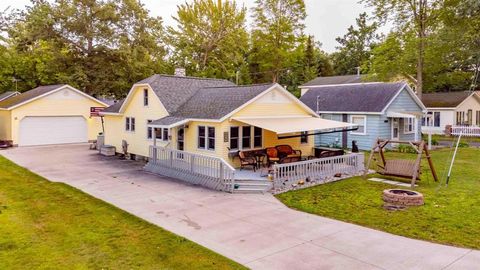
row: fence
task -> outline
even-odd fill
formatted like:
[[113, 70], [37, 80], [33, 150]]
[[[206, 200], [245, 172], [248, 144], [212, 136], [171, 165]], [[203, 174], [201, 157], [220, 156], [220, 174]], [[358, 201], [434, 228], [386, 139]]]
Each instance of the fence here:
[[461, 134], [463, 135], [461, 136], [474, 137], [480, 137], [480, 127], [474, 126], [452, 126], [451, 129], [451, 135], [453, 135], [457, 136]]
[[339, 174], [343, 176], [348, 175], [353, 175], [361, 173], [364, 171], [364, 155], [360, 153], [347, 154], [347, 155], [324, 158], [310, 160], [286, 164], [275, 164], [273, 167], [273, 184], [274, 192], [280, 192], [298, 188], [300, 184], [305, 187], [334, 180], [335, 175]]
[[150, 146], [149, 153], [149, 161], [144, 170], [178, 179], [192, 184], [199, 185], [216, 190], [233, 192], [235, 184], [234, 176], [235, 174], [235, 169], [221, 158], [212, 157], [208, 156], [155, 146]]

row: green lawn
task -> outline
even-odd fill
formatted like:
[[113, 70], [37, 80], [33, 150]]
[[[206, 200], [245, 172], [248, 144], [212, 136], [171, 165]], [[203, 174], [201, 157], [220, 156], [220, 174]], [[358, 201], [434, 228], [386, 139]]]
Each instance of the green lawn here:
[[[357, 224], [408, 237], [457, 246], [480, 249], [480, 150], [472, 148], [460, 148], [457, 157], [449, 186], [445, 186], [445, 178], [441, 179], [441, 183], [434, 182], [432, 177], [426, 169], [426, 159], [423, 164], [423, 178], [417, 190], [424, 194], [426, 205], [419, 207], [413, 207], [406, 210], [390, 212], [382, 208], [383, 203], [381, 197], [382, 191], [393, 186], [364, 180], [361, 176], [301, 190], [293, 191], [277, 195], [279, 199], [289, 207], [315, 214]], [[451, 152], [450, 148], [432, 152], [433, 158], [439, 177], [445, 176], [444, 171], [448, 169]], [[413, 158], [414, 155], [388, 152], [387, 157]]]
[[153, 225], [64, 184], [50, 182], [20, 167], [0, 156], [0, 269], [174, 269], [244, 269], [242, 266], [205, 248]]

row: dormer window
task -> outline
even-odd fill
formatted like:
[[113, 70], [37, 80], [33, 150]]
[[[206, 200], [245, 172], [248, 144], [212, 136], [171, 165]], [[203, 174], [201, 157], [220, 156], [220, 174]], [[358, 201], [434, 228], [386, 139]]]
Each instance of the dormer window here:
[[144, 106], [148, 106], [149, 105], [148, 94], [148, 89], [144, 89]]

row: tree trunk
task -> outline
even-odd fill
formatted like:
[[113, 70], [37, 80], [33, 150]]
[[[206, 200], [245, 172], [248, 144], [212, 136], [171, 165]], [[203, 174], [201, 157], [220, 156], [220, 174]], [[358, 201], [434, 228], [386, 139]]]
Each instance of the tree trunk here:
[[417, 72], [416, 87], [417, 95], [420, 99], [422, 98], [423, 88], [423, 79], [424, 59], [424, 48], [425, 46], [424, 41], [424, 37], [420, 37], [418, 48], [417, 68]]
[[427, 2], [429, 0], [420, 0], [419, 3], [417, 17], [418, 15], [417, 24], [418, 37], [417, 62], [417, 78], [416, 87], [417, 95], [421, 100], [423, 92], [423, 79], [424, 61], [425, 49], [426, 27], [427, 11], [428, 7]]

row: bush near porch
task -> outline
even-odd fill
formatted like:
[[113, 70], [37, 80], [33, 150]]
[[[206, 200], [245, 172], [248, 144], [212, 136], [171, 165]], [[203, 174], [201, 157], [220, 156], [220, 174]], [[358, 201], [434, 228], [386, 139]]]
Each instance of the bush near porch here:
[[[383, 209], [382, 193], [384, 189], [395, 187], [391, 185], [365, 180], [361, 177], [356, 177], [336, 182], [305, 189], [280, 194], [276, 197], [289, 207], [310, 213], [345, 221], [403, 236], [439, 243], [463, 247], [480, 249], [480, 194], [480, 168], [479, 164], [480, 149], [474, 148], [461, 148], [459, 150], [449, 186], [445, 187], [445, 179], [452, 153], [450, 149], [442, 149], [431, 153], [441, 183], [435, 182], [427, 168], [426, 159], [423, 159], [423, 169], [422, 180], [416, 190], [424, 194], [425, 198], [425, 205], [420, 207], [412, 207], [402, 211], [388, 211]], [[388, 152], [386, 157], [403, 158], [412, 158], [416, 155], [406, 153]], [[388, 178], [380, 175], [370, 175], [377, 177]]]
[[193, 269], [245, 269], [244, 267], [182, 237], [173, 234], [64, 184], [51, 182], [20, 167], [0, 156], [0, 269]]

